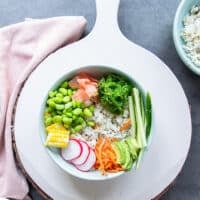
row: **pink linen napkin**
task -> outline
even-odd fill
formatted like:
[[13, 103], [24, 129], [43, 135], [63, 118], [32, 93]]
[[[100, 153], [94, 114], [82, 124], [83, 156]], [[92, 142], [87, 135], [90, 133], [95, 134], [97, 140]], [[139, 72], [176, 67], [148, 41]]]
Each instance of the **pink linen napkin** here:
[[66, 45], [79, 39], [86, 25], [86, 20], [82, 17], [54, 17], [56, 18], [42, 19], [38, 19], [36, 20], [30, 19], [20, 23], [6, 27], [0, 29], [0, 197], [19, 199], [23, 199], [28, 192], [28, 186], [26, 180], [16, 166], [12, 150], [11, 127], [11, 118], [14, 105], [21, 86], [24, 81], [31, 72], [46, 56], [60, 47]]

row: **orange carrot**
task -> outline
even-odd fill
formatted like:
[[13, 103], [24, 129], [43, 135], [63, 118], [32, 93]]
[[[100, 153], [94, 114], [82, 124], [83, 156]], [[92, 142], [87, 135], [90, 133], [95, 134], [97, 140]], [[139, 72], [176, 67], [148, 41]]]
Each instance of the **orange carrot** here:
[[124, 122], [120, 128], [120, 131], [123, 131], [127, 129], [131, 126], [131, 119], [129, 118], [128, 120]]
[[106, 172], [115, 172], [122, 171], [123, 169], [120, 164], [117, 163], [117, 156], [112, 146], [112, 143], [113, 139], [108, 138], [104, 138], [100, 137], [97, 142], [95, 148], [96, 160], [96, 164], [95, 162], [94, 168], [100, 170], [104, 176], [105, 174], [106, 176]]

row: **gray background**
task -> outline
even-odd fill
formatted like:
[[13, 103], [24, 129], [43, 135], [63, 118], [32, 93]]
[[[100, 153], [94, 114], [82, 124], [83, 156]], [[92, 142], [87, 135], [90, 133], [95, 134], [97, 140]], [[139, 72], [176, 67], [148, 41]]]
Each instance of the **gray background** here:
[[[172, 37], [172, 25], [175, 12], [179, 2], [179, 0], [121, 0], [118, 17], [119, 19], [119, 26], [126, 37], [138, 44], [152, 51], [168, 65], [175, 74], [181, 83], [185, 91], [191, 105], [193, 132], [192, 143], [189, 155], [182, 171], [178, 177], [174, 187], [164, 195], [163, 200], [200, 200], [200, 158], [199, 154], [200, 150], [200, 139], [199, 135], [200, 127], [200, 78], [187, 69], [178, 57], [173, 44]], [[94, 0], [12, 0], [0, 0], [0, 25], [1, 27], [9, 24], [21, 21], [26, 17], [39, 18], [66, 15], [84, 15], [88, 21], [88, 25], [84, 35], [88, 34], [94, 25], [96, 12], [95, 11], [95, 4]], [[30, 194], [34, 200], [43, 200], [32, 188]]]

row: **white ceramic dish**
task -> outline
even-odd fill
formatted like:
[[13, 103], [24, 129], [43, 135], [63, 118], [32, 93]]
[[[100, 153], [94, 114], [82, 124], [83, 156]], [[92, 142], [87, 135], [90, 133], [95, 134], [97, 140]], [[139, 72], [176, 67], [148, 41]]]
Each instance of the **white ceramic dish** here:
[[[28, 173], [41, 189], [54, 199], [65, 200], [65, 199], [88, 200], [93, 199], [102, 200], [113, 199], [118, 200], [125, 199], [130, 200], [134, 199], [147, 200], [152, 199], [169, 185], [175, 178], [181, 170], [187, 156], [191, 139], [191, 119], [189, 106], [183, 90], [177, 79], [163, 62], [150, 52], [127, 40], [121, 33], [117, 25], [117, 12], [119, 0], [96, 0], [97, 4], [97, 19], [96, 24], [92, 32], [84, 39], [57, 51], [42, 62], [29, 78], [21, 92], [16, 109], [15, 122], [15, 138], [19, 156], [25, 169]], [[112, 66], [128, 74], [145, 89], [150, 91], [154, 107], [154, 122], [152, 129], [154, 136], [152, 140], [151, 147], [146, 153], [138, 171], [132, 171], [112, 180], [100, 181], [101, 182], [85, 181], [74, 179], [57, 166], [47, 154], [39, 135], [39, 125], [40, 107], [52, 83], [60, 78], [64, 74], [83, 66], [97, 66], [95, 65]], [[31, 117], [28, 121], [27, 116]]]

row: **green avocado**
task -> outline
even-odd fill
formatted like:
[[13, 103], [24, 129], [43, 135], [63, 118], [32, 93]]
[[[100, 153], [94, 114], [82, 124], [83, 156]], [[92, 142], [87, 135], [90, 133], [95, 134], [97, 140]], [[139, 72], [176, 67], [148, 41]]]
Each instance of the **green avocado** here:
[[113, 145], [116, 151], [117, 155], [117, 162], [122, 165], [125, 163], [125, 150], [121, 147], [120, 142], [114, 142]]
[[131, 158], [130, 151], [129, 153], [129, 148], [125, 141], [123, 140], [122, 139], [119, 143], [119, 144], [125, 153], [124, 155], [125, 157], [124, 158], [125, 162], [122, 164], [121, 164], [124, 169], [127, 170], [128, 170], [128, 166], [130, 166]]
[[114, 141], [113, 146], [116, 151], [117, 155], [117, 162], [122, 166], [124, 170], [130, 170], [132, 167], [133, 163], [133, 159], [130, 151], [129, 148], [128, 144], [127, 144], [125, 139], [122, 140], [117, 142], [115, 142]]
[[129, 151], [131, 155], [133, 160], [135, 160], [137, 157], [138, 151], [139, 149], [136, 139], [130, 136], [131, 137], [127, 137], [125, 140], [126, 144], [128, 145]]
[[131, 170], [134, 162], [131, 156], [130, 159], [130, 160], [126, 168], [127, 171]]

